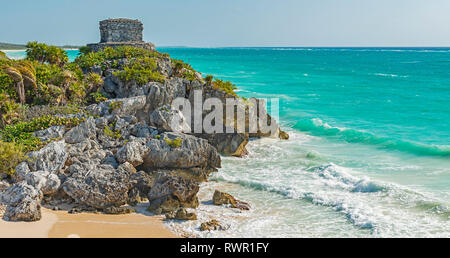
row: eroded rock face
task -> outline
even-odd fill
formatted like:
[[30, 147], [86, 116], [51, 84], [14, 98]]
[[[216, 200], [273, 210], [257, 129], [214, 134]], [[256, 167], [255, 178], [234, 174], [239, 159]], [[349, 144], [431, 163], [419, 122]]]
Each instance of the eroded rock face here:
[[63, 190], [78, 203], [101, 209], [112, 206], [120, 206], [126, 203], [127, 199], [127, 194], [132, 186], [131, 177], [136, 171], [132, 165], [128, 163], [121, 164], [117, 169], [110, 165], [101, 164], [97, 165], [85, 164], [81, 163], [77, 163], [70, 166], [71, 175], [63, 184]]
[[22, 162], [17, 166], [16, 166], [14, 175], [13, 176], [15, 182], [18, 182], [24, 180], [26, 175], [30, 172], [30, 169], [27, 163], [28, 162]]
[[197, 220], [197, 216], [196, 213], [192, 212], [188, 212], [185, 208], [181, 208], [176, 211], [177, 212], [172, 212], [166, 213], [166, 219], [186, 220]]
[[[38, 151], [31, 152], [27, 154], [28, 158], [26, 161], [31, 171], [37, 171], [41, 170], [46, 171], [53, 173], [58, 173], [63, 167], [68, 157], [68, 153], [65, 150], [66, 142], [63, 140], [60, 141], [52, 142], [48, 144], [43, 148]], [[27, 171], [25, 167], [22, 167], [23, 171]]]
[[49, 195], [53, 194], [57, 192], [61, 184], [61, 182], [59, 178], [56, 174], [51, 173], [47, 171], [38, 171], [34, 172], [31, 172], [26, 175], [25, 179], [28, 184], [32, 186], [37, 190], [41, 190], [44, 195]]
[[182, 177], [170, 175], [162, 172], [157, 175], [155, 183], [148, 194], [148, 198], [150, 202], [149, 211], [157, 213], [165, 213], [178, 210], [180, 207], [189, 208], [196, 208], [199, 204], [197, 196], [199, 189], [199, 185], [196, 181], [183, 179]]
[[[0, 181], [0, 195], [1, 193], [1, 192], [5, 190], [10, 187], [10, 184], [8, 182], [1, 180]], [[0, 199], [1, 201], [1, 196]]]
[[65, 131], [65, 127], [63, 126], [53, 126], [46, 129], [38, 131], [33, 133], [33, 135], [41, 139], [42, 142], [45, 142], [54, 139], [63, 137]]
[[217, 134], [196, 134], [198, 137], [206, 139], [213, 146], [218, 150], [218, 152], [224, 155], [231, 156], [241, 157], [249, 154], [245, 146], [246, 146], [249, 140], [248, 134], [240, 133], [221, 133]]
[[120, 148], [118, 150], [116, 154], [116, 159], [121, 163], [129, 162], [130, 163], [134, 166], [138, 166], [142, 164], [144, 162], [143, 160], [143, 156], [147, 154], [150, 150], [148, 146], [147, 145], [148, 140], [144, 138], [137, 138], [127, 143]]
[[96, 134], [96, 130], [95, 119], [91, 117], [84, 122], [68, 131], [64, 136], [66, 142], [70, 144], [74, 144], [79, 143], [86, 140], [95, 138]]
[[191, 126], [187, 123], [186, 119], [181, 111], [177, 110], [173, 110], [169, 109], [171, 107], [165, 107], [156, 109], [152, 112], [149, 118], [149, 123], [160, 131], [186, 133], [191, 133]]
[[213, 203], [216, 205], [231, 205], [232, 208], [237, 208], [243, 210], [250, 210], [250, 206], [248, 203], [235, 199], [232, 195], [217, 190], [214, 192], [213, 199]]
[[156, 109], [162, 107], [166, 105], [171, 105], [174, 99], [178, 97], [186, 97], [186, 88], [188, 84], [189, 86], [189, 81], [181, 78], [174, 77], [167, 81], [163, 84], [157, 83], [153, 83], [149, 89], [149, 93], [147, 95], [147, 105], [145, 110], [148, 114], [152, 113]]
[[200, 230], [203, 231], [221, 230], [225, 230], [225, 226], [224, 228], [217, 220], [214, 219], [206, 222], [203, 222], [200, 227]]
[[36, 221], [41, 219], [40, 203], [42, 199], [42, 192], [36, 189], [28, 184], [24, 181], [16, 184], [9, 187], [1, 196], [2, 200], [1, 201], [7, 205], [7, 207], [3, 219], [10, 221]]
[[[192, 168], [196, 167], [214, 171], [215, 169], [220, 167], [221, 163], [220, 157], [216, 149], [209, 144], [206, 140], [187, 135], [176, 133], [163, 133], [160, 140], [155, 139], [148, 141], [147, 146], [150, 151], [144, 156], [142, 167], [149, 170], [161, 168]], [[181, 146], [173, 148], [168, 145], [164, 138], [171, 139], [182, 139]]]

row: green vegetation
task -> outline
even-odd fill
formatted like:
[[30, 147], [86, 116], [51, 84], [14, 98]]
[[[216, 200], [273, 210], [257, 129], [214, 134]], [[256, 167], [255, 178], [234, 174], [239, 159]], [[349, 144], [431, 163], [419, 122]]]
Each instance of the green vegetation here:
[[19, 121], [21, 110], [22, 112], [21, 106], [13, 101], [9, 96], [3, 93], [0, 93], [0, 128], [1, 128], [9, 124], [11, 124]]
[[192, 81], [197, 79], [195, 75], [195, 71], [189, 64], [185, 63], [181, 60], [173, 59], [171, 59], [172, 66], [175, 75]]
[[23, 151], [20, 146], [16, 145], [13, 143], [4, 142], [0, 141], [0, 174], [2, 174], [13, 175], [15, 171], [15, 167], [21, 162], [25, 159], [25, 155]]
[[109, 104], [108, 108], [109, 106], [109, 112], [111, 113], [115, 110], [121, 108], [123, 104], [121, 101], [113, 101]]
[[214, 87], [234, 96], [238, 96], [237, 95], [234, 91], [236, 88], [234, 84], [229, 81], [224, 81], [219, 79], [215, 79], [213, 83], [212, 82], [213, 87]]
[[107, 100], [108, 98], [103, 95], [103, 94], [98, 92], [94, 92], [89, 95], [89, 101], [92, 103], [99, 103]]
[[64, 50], [55, 46], [48, 45], [34, 41], [35, 42], [30, 42], [26, 44], [27, 50], [27, 60], [34, 60], [40, 63], [44, 63], [55, 64], [61, 66], [68, 62], [68, 57]]
[[167, 144], [172, 148], [177, 148], [181, 147], [182, 143], [183, 140], [180, 138], [175, 139], [171, 140], [171, 139], [166, 138], [164, 139]]
[[120, 132], [120, 130], [116, 129], [111, 129], [115, 127], [115, 124], [110, 124], [109, 126], [105, 126], [104, 130], [104, 134], [112, 138], [119, 140], [122, 136]]
[[142, 57], [140, 58], [132, 58], [128, 64], [123, 67], [123, 70], [115, 72], [114, 73], [120, 80], [125, 81], [135, 81], [138, 85], [143, 85], [151, 81], [164, 82], [165, 77], [156, 71], [157, 65], [155, 59], [150, 57]]
[[213, 75], [208, 75], [205, 77], [205, 81], [207, 85], [211, 85], [213, 81], [213, 77], [214, 79]]
[[66, 118], [54, 116], [41, 116], [43, 117], [36, 118], [28, 122], [23, 121], [12, 125], [8, 125], [3, 128], [0, 132], [1, 140], [5, 142], [11, 142], [21, 147], [26, 152], [36, 150], [45, 145], [46, 143], [41, 142], [40, 139], [32, 135], [32, 132], [45, 129], [57, 125], [63, 125], [67, 128], [71, 128], [81, 123], [85, 119], [75, 118]]

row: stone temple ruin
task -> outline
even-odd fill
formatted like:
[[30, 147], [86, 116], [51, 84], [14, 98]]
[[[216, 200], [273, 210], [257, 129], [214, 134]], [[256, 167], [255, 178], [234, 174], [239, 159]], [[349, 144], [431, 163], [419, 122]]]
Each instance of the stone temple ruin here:
[[139, 47], [150, 50], [154, 50], [155, 48], [154, 44], [143, 41], [143, 24], [139, 20], [125, 19], [109, 19], [100, 21], [100, 32], [101, 38], [100, 42], [86, 45], [91, 48], [92, 51], [96, 52], [101, 50], [107, 47], [114, 47], [126, 45], [135, 47]]

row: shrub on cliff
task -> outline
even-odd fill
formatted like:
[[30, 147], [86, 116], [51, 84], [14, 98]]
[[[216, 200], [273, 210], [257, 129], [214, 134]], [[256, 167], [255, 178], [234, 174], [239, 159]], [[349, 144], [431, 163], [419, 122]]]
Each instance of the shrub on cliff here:
[[12, 143], [11, 143], [0, 141], [0, 174], [2, 174], [13, 175], [15, 171], [14, 168], [21, 162], [25, 159], [25, 155], [21, 147]]
[[20, 105], [14, 102], [7, 94], [1, 93], [0, 94], [0, 128], [2, 128], [5, 126], [19, 121], [20, 117], [21, 109]]
[[62, 125], [68, 128], [74, 127], [79, 124], [85, 120], [76, 117], [72, 118], [67, 118], [55, 116], [46, 115], [41, 117], [35, 118], [28, 122], [23, 121], [12, 125], [8, 125], [3, 128], [0, 132], [1, 140], [5, 142], [11, 142], [17, 145], [22, 147], [25, 152], [36, 150], [44, 146], [46, 143], [40, 141], [40, 139], [32, 135], [33, 132], [41, 130], [57, 125]]
[[215, 80], [212, 84], [214, 87], [234, 96], [238, 96], [237, 95], [234, 91], [236, 88], [236, 86], [232, 83], [229, 81], [224, 81], [219, 79], [215, 79]]
[[81, 55], [76, 58], [75, 61], [82, 69], [86, 69], [90, 68], [94, 66], [102, 66], [104, 63], [106, 61], [102, 52], [89, 52], [85, 54], [83, 54]]
[[121, 80], [126, 82], [131, 81], [135, 81], [138, 85], [143, 85], [151, 81], [164, 82], [165, 77], [156, 70], [157, 66], [156, 60], [154, 58], [146, 57], [137, 58], [131, 59], [129, 63], [123, 67], [123, 70], [114, 72], [114, 75], [118, 77]]
[[55, 64], [61, 66], [68, 62], [68, 57], [64, 50], [55, 46], [47, 45], [43, 43], [39, 43], [35, 41], [31, 42], [28, 42], [26, 46], [27, 48], [26, 53], [27, 51], [27, 60], [34, 60], [40, 63], [44, 63]]

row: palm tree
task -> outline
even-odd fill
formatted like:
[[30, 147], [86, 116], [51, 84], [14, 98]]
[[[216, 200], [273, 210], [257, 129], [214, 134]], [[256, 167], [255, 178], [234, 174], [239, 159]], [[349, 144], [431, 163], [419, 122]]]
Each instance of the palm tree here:
[[21, 104], [26, 104], [26, 98], [25, 89], [31, 89], [29, 88], [35, 89], [37, 88], [36, 79], [36, 72], [34, 67], [32, 63], [28, 61], [24, 60], [15, 61], [11, 60], [0, 65], [0, 69], [6, 74], [14, 81], [16, 88], [17, 95]]

